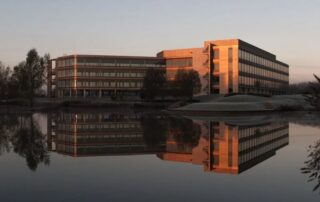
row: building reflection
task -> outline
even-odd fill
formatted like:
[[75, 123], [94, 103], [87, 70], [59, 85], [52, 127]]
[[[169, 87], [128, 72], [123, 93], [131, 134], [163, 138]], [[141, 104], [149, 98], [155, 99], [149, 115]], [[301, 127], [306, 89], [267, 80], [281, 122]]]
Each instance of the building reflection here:
[[52, 114], [48, 116], [48, 138], [50, 150], [58, 153], [76, 157], [87, 156], [116, 155], [151, 154], [156, 154], [158, 158], [167, 161], [191, 163], [197, 165], [203, 165], [204, 171], [213, 172], [238, 174], [275, 155], [277, 150], [289, 144], [289, 126], [287, 122], [263, 122], [246, 124], [240, 123], [223, 121], [197, 120], [182, 118], [175, 118], [162, 115], [149, 115], [132, 113], [61, 113], [59, 114]]
[[146, 142], [141, 123], [141, 115], [137, 114], [101, 113], [63, 113], [56, 115], [50, 115], [48, 118], [48, 125], [52, 125], [48, 129], [48, 133], [50, 149], [58, 153], [77, 157], [82, 156], [116, 155], [145, 154], [149, 154], [163, 152], [165, 146], [164, 142], [156, 145], [150, 145]]
[[256, 125], [232, 125], [225, 122], [214, 122], [208, 121], [206, 122], [200, 122], [196, 123], [201, 127], [201, 133], [197, 145], [193, 146], [186, 146], [186, 144], [176, 140], [178, 139], [175, 137], [181, 135], [179, 131], [169, 131], [166, 144], [166, 152], [157, 155], [159, 158], [166, 161], [183, 162], [203, 165], [204, 171], [235, 174], [238, 174], [252, 167], [276, 154], [277, 150], [289, 144], [289, 127], [288, 123], [268, 123]]

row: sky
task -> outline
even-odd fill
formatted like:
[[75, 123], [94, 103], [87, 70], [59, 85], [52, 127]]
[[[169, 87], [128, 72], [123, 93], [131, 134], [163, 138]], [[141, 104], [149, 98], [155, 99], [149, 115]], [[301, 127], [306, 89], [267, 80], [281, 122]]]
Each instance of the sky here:
[[266, 1], [256, 0], [26, 0], [0, 0], [0, 60], [7, 65], [13, 66], [25, 59], [27, 51], [35, 47], [40, 54], [49, 53], [53, 58], [68, 54], [90, 54], [150, 56], [155, 56], [157, 52], [167, 49], [202, 47], [205, 40], [238, 38], [277, 55], [277, 59], [290, 65], [290, 83], [313, 80], [313, 73], [320, 75], [320, 46], [319, 42], [320, 30], [320, 0], [270, 0]]

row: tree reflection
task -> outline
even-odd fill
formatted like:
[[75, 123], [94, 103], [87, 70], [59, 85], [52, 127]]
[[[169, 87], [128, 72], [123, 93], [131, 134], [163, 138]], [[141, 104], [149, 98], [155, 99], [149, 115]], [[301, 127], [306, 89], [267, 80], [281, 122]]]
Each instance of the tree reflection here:
[[46, 139], [44, 134], [40, 130], [38, 125], [33, 120], [32, 116], [28, 116], [30, 117], [25, 117], [20, 119], [20, 124], [17, 128], [11, 139], [11, 144], [12, 142], [14, 152], [25, 158], [28, 166], [31, 170], [35, 171], [37, 168], [39, 163], [43, 163], [47, 166], [50, 162]]
[[305, 166], [306, 167], [301, 168], [302, 173], [307, 174], [309, 174], [309, 180], [307, 181], [314, 181], [317, 183], [313, 190], [313, 191], [317, 190], [320, 186], [320, 140], [318, 140], [314, 145], [310, 145], [308, 151], [308, 157], [307, 161], [304, 162]]
[[200, 137], [201, 131], [201, 130], [200, 126], [192, 121], [193, 120], [183, 118], [179, 118], [179, 119], [171, 117], [169, 123], [169, 129], [174, 136], [175, 140], [183, 145], [193, 147], [197, 145]]
[[16, 115], [10, 115], [12, 116], [6, 115], [1, 115], [0, 118], [0, 155], [1, 155], [6, 152], [8, 152], [11, 150], [10, 141], [10, 135], [13, 133], [14, 129], [18, 122], [17, 120], [18, 120]]
[[9, 152], [10, 150], [10, 139], [9, 135], [7, 131], [7, 128], [3, 125], [1, 123], [0, 132], [0, 155], [1, 155], [6, 152]]
[[141, 123], [143, 130], [144, 139], [148, 146], [154, 147], [155, 146], [159, 146], [160, 144], [164, 143], [166, 139], [167, 129], [166, 125], [164, 122], [164, 120], [153, 115], [146, 115], [141, 118]]

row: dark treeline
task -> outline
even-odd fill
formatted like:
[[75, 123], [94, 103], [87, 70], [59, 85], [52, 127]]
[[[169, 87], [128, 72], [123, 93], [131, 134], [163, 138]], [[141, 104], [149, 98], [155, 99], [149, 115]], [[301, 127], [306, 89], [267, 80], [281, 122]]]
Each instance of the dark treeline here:
[[200, 93], [201, 88], [201, 84], [199, 75], [197, 71], [193, 70], [187, 70], [181, 69], [177, 71], [175, 77], [172, 81], [167, 79], [166, 75], [164, 70], [150, 69], [146, 73], [143, 84], [142, 90], [141, 97], [146, 100], [153, 100], [157, 98], [175, 97], [176, 98], [192, 99], [194, 94]]
[[291, 84], [288, 86], [287, 93], [290, 94], [310, 94], [311, 92], [310, 85], [309, 87], [310, 83], [308, 82], [300, 82], [302, 83], [297, 83]]
[[42, 57], [40, 57], [35, 49], [31, 49], [27, 54], [26, 60], [21, 62], [12, 69], [10, 67], [6, 67], [1, 61], [0, 64], [0, 100], [16, 98], [22, 98], [28, 100], [29, 105], [32, 106], [33, 104], [33, 100], [36, 94], [46, 81], [46, 71], [48, 63], [50, 58], [49, 54], [46, 54]]

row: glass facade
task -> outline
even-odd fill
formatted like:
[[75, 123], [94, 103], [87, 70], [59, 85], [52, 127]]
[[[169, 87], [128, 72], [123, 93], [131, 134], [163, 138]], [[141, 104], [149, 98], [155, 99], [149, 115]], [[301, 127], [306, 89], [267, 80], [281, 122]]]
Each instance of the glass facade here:
[[277, 94], [283, 94], [285, 89], [289, 83], [289, 67], [282, 63], [275, 60], [271, 60], [268, 58], [253, 54], [243, 50], [239, 49], [239, 92], [244, 93], [252, 92], [254, 93]]
[[233, 93], [248, 94], [248, 93], [269, 95], [280, 94], [284, 94], [289, 82], [289, 67], [288, 65], [277, 60], [276, 56], [259, 48], [237, 39], [233, 39], [231, 40], [211, 41], [205, 42], [205, 47], [210, 47], [210, 51], [204, 51], [204, 54], [208, 54], [209, 61], [210, 83], [211, 84], [209, 94], [224, 94]]
[[230, 39], [232, 40], [205, 41], [205, 48], [183, 49], [162, 51], [155, 57], [106, 56], [99, 56], [77, 55], [61, 57], [56, 59], [56, 67], [54, 70], [55, 81], [48, 82], [48, 92], [52, 90], [50, 85], [56, 85], [56, 97], [73, 96], [77, 97], [89, 95], [106, 96], [110, 95], [112, 90], [116, 94], [121, 92], [125, 93], [138, 95], [141, 89], [144, 77], [148, 68], [155, 68], [162, 69], [168, 80], [174, 80], [176, 74], [179, 69], [193, 69], [199, 72], [202, 87], [200, 95], [211, 94], [222, 94], [235, 93], [246, 94], [250, 93], [271, 95], [276, 94], [284, 94], [285, 90], [289, 83], [289, 66], [277, 60], [276, 56], [259, 48], [238, 39]]
[[109, 96], [118, 94], [131, 96], [133, 95], [138, 96], [143, 84], [143, 79], [148, 68], [156, 68], [161, 69], [165, 74], [165, 61], [160, 58], [128, 57], [118, 56], [83, 56], [80, 55], [76, 56], [69, 56], [56, 59], [57, 68], [56, 69], [57, 97], [111, 97]]
[[144, 132], [141, 123], [141, 115], [132, 113], [110, 113], [62, 113], [54, 117], [50, 117], [49, 127], [54, 126], [49, 135], [49, 146], [52, 151], [73, 156], [87, 156], [123, 154], [133, 153], [138, 154], [156, 153], [162, 151], [164, 147], [164, 142], [151, 146], [146, 142]]
[[238, 174], [273, 156], [277, 150], [289, 144], [289, 127], [288, 123], [284, 122], [263, 123], [258, 125], [241, 125], [229, 124], [225, 122], [205, 121], [199, 121], [188, 124], [190, 125], [194, 124], [201, 128], [209, 128], [209, 130], [203, 130], [199, 136], [194, 132], [193, 135], [199, 138], [193, 145], [178, 138], [181, 133], [181, 129], [172, 130], [167, 136], [167, 141], [166, 152], [160, 156], [163, 160], [176, 161], [180, 161], [203, 165], [205, 171], [212, 172], [220, 172], [225, 173]]

